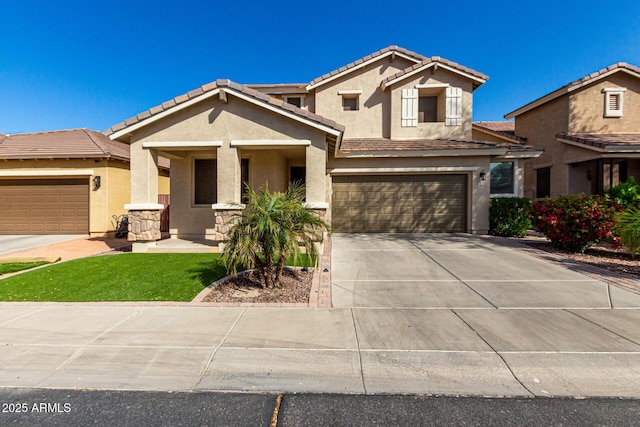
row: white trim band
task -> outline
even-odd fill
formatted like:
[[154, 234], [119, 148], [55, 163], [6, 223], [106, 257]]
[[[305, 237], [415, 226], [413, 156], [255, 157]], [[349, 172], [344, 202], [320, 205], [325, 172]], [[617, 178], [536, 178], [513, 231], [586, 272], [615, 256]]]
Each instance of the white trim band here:
[[245, 208], [247, 206], [244, 204], [239, 203], [237, 204], [222, 203], [218, 203], [216, 204], [212, 204], [211, 207], [212, 210], [240, 210]]
[[363, 91], [361, 90], [339, 90], [338, 93], [338, 95], [359, 95], [363, 93]]
[[157, 210], [161, 210], [164, 209], [164, 205], [155, 203], [134, 203], [130, 204], [125, 204], [124, 207], [125, 210], [134, 211]]
[[90, 176], [94, 175], [94, 170], [48, 170], [40, 170], [8, 171], [0, 171], [0, 177], [36, 177], [53, 176], [57, 177], [72, 176]]
[[480, 167], [474, 166], [448, 167], [444, 166], [442, 167], [418, 167], [396, 168], [334, 168], [327, 171], [332, 175], [347, 175], [370, 174], [401, 174], [424, 173], [437, 173], [460, 172], [468, 172], [480, 170]]
[[222, 147], [222, 141], [172, 141], [170, 142], [143, 142], [142, 147], [148, 149], [188, 149], [211, 148], [217, 148]]
[[263, 147], [286, 146], [311, 146], [311, 140], [304, 140], [292, 139], [290, 140], [233, 140], [229, 143], [231, 147]]

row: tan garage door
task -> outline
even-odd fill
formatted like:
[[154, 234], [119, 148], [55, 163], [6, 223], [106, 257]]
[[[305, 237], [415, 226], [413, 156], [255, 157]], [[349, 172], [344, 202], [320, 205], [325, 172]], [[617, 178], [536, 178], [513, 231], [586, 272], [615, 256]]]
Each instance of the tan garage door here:
[[0, 180], [0, 234], [89, 234], [89, 179], [28, 179]]
[[459, 173], [454, 175], [390, 175], [368, 176], [337, 176], [333, 178], [332, 217], [332, 228], [334, 232], [387, 232], [391, 233], [412, 232], [466, 232], [467, 202], [467, 176]]

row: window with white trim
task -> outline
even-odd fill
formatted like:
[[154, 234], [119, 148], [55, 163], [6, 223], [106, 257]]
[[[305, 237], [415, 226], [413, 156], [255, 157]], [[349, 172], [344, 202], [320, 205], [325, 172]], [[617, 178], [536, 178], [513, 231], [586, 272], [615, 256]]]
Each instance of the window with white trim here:
[[416, 127], [420, 123], [426, 123], [443, 122], [447, 126], [458, 126], [462, 124], [462, 92], [461, 88], [455, 87], [451, 87], [447, 84], [437, 84], [433, 85], [419, 85], [415, 88], [402, 90], [401, 113], [401, 127]]
[[362, 95], [362, 90], [339, 90], [338, 93], [342, 98], [342, 105], [343, 111], [355, 111], [359, 110], [359, 97], [361, 93]]
[[604, 117], [623, 117], [623, 96], [626, 89], [624, 88], [606, 88], [602, 90], [604, 92], [605, 96]]

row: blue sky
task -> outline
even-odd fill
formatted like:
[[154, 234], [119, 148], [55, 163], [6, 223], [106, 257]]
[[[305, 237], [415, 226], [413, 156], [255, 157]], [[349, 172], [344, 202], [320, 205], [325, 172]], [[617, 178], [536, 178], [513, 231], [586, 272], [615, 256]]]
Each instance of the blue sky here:
[[640, 2], [636, 0], [609, 1], [581, 0], [472, 2], [463, 0], [449, 2], [354, 0], [314, 2], [237, 0], [230, 2], [206, 1], [65, 1], [0, 0], [0, 15], [3, 21], [0, 39], [0, 133], [18, 133], [84, 127], [101, 131], [138, 113], [217, 78], [228, 78], [239, 83], [303, 83], [393, 43], [428, 56], [438, 55], [489, 75], [491, 79], [474, 93], [474, 120], [501, 120], [503, 115], [565, 84], [620, 60], [640, 66]]

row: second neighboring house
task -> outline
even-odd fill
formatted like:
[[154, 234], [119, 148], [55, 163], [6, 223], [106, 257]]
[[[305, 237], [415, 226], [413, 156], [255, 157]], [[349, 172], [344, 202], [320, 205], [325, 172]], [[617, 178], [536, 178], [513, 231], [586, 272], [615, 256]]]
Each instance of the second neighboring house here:
[[[77, 234], [99, 236], [112, 234], [115, 226], [113, 216], [125, 213], [124, 206], [130, 199], [130, 164], [129, 145], [111, 140], [102, 133], [86, 129], [72, 129], [59, 131], [5, 135], [0, 135], [0, 234]], [[162, 194], [169, 192], [168, 161], [162, 158], [159, 167], [158, 191]]]
[[177, 97], [114, 126], [105, 133], [112, 139], [131, 146], [132, 178], [131, 201], [127, 205], [132, 223], [134, 251], [146, 251], [160, 237], [153, 222], [157, 220], [157, 176], [159, 155], [171, 158], [171, 237], [225, 239], [233, 214], [241, 210], [246, 183], [257, 189], [268, 184], [269, 190], [282, 191], [293, 181], [302, 181], [306, 188], [306, 202], [331, 224], [333, 232], [352, 233], [381, 232], [451, 232], [486, 233], [489, 227], [490, 171], [493, 163], [505, 163], [504, 173], [512, 173], [509, 194], [518, 194], [518, 172], [523, 159], [540, 155], [540, 151], [514, 142], [473, 141], [472, 136], [473, 92], [489, 78], [484, 74], [440, 57], [427, 57], [396, 46], [390, 46], [323, 75], [306, 84], [242, 85], [226, 80], [218, 80]]
[[515, 134], [525, 139], [526, 144], [544, 148], [544, 154], [537, 158], [525, 162], [525, 197], [555, 197], [562, 194], [599, 194], [632, 176], [640, 181], [640, 68], [626, 63], [619, 62], [572, 82], [506, 115], [507, 119], [515, 118]]

